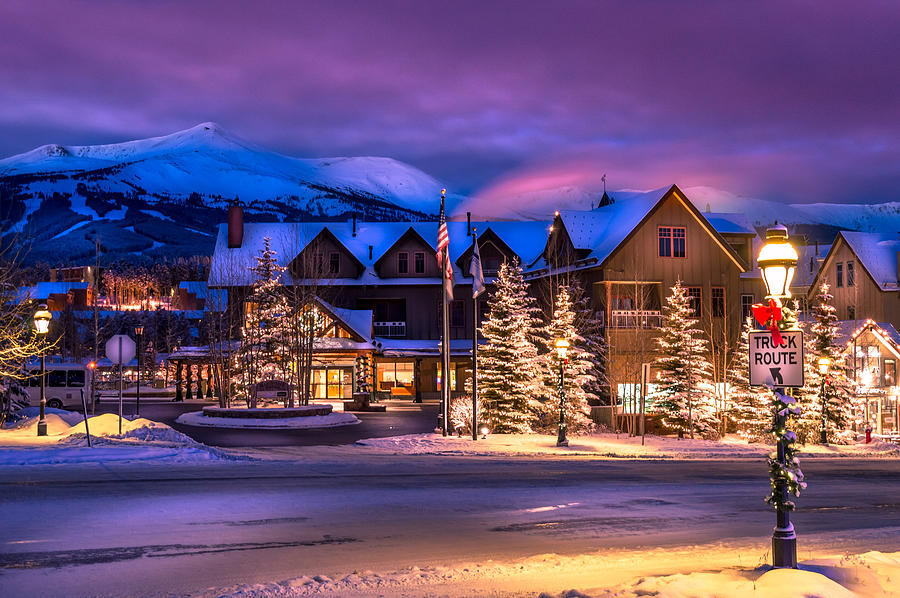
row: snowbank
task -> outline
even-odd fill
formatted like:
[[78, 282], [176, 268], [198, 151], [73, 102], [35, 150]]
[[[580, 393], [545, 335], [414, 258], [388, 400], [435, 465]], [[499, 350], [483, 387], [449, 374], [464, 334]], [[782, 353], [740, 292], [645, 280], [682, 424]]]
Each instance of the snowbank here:
[[0, 465], [23, 465], [141, 460], [161, 460], [179, 462], [204, 461], [236, 458], [230, 454], [206, 446], [164, 424], [142, 418], [122, 420], [122, 435], [119, 434], [119, 417], [114, 414], [103, 414], [87, 419], [93, 447], [88, 448], [83, 418], [80, 414], [68, 412], [46, 414], [48, 436], [37, 436], [38, 416], [23, 410], [25, 417], [0, 430]]
[[[442, 436], [434, 434], [419, 434], [360, 440], [356, 444], [396, 454], [428, 454], [506, 456], [529, 455], [579, 455], [616, 458], [680, 459], [763, 458], [773, 451], [773, 445], [749, 443], [735, 436], [719, 441], [647, 436], [643, 446], [640, 437], [630, 437], [624, 434], [598, 433], [593, 435], [569, 437], [569, 447], [556, 447], [556, 435], [491, 434], [474, 442], [470, 437]], [[870, 444], [842, 445], [807, 445], [800, 448], [801, 457], [839, 457], [900, 458], [900, 445], [884, 442], [874, 442]]]
[[192, 412], [182, 414], [177, 418], [176, 422], [181, 424], [195, 426], [225, 428], [266, 429], [306, 429], [325, 428], [359, 424], [360, 420], [354, 414], [342, 412], [321, 416], [311, 416], [287, 418], [250, 418], [212, 417], [204, 416], [202, 412]]
[[[536, 595], [540, 598], [634, 598], [646, 596], [665, 598], [807, 598], [852, 598], [896, 595], [895, 581], [900, 573], [900, 553], [870, 552], [858, 555], [833, 556], [805, 561], [798, 570], [740, 566], [741, 553], [727, 549], [714, 555], [705, 553], [710, 547], [691, 547], [668, 554], [666, 549], [573, 555], [545, 554], [509, 562], [490, 561], [444, 566], [411, 567], [391, 572], [356, 571], [342, 575], [308, 574], [279, 582], [237, 586], [202, 595], [266, 598], [272, 596], [338, 596], [347, 597], [381, 595], [426, 596], [464, 596], [487, 595], [505, 596]], [[659, 569], [678, 572], [646, 575]], [[541, 588], [552, 590], [537, 594]], [[695, 571], [702, 562], [703, 571]]]

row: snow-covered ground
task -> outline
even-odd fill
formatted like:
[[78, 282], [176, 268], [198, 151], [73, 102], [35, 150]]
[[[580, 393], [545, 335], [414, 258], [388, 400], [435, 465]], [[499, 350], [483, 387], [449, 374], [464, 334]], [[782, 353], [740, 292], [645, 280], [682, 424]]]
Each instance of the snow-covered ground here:
[[[535, 590], [523, 593], [511, 588], [521, 586], [523, 577], [535, 579], [533, 589], [555, 588], [569, 580], [572, 586], [563, 591], [553, 590], [540, 592], [539, 598], [634, 598], [652, 596], [667, 598], [845, 598], [897, 596], [896, 581], [900, 575], [900, 553], [867, 552], [862, 554], [829, 555], [801, 562], [799, 569], [774, 569], [766, 565], [753, 567], [751, 563], [741, 563], [742, 553], [723, 547], [713, 556], [699, 546], [686, 549], [662, 551], [627, 551], [611, 554], [607, 552], [568, 556], [548, 554], [510, 562], [467, 563], [451, 567], [415, 567], [384, 573], [361, 571], [333, 579], [325, 575], [307, 575], [274, 583], [246, 585], [222, 589], [203, 595], [239, 598], [257, 598], [301, 596], [471, 596], [485, 595], [502, 596], [536, 595]], [[666, 570], [678, 572], [659, 575], [643, 575], [640, 571]], [[706, 565], [697, 571], [698, 561]], [[630, 575], [634, 577], [623, 582], [619, 580]]]
[[[626, 434], [598, 433], [587, 436], [569, 437], [569, 447], [556, 447], [556, 435], [491, 434], [474, 442], [470, 437], [442, 436], [435, 434], [419, 434], [361, 440], [357, 444], [376, 450], [399, 454], [430, 454], [502, 456], [528, 455], [579, 455], [616, 458], [690, 459], [741, 458], [762, 458], [773, 451], [772, 445], [749, 443], [732, 435], [721, 441], [653, 436], [646, 436], [643, 445], [641, 437], [630, 437]], [[900, 458], [900, 447], [895, 443], [876, 441], [869, 444], [837, 445], [806, 445], [800, 447], [800, 455], [806, 457]]]
[[108, 413], [88, 418], [87, 429], [90, 433], [93, 446], [89, 447], [83, 416], [77, 413], [48, 408], [46, 414], [47, 436], [37, 436], [38, 416], [36, 407], [21, 411], [23, 418], [0, 429], [0, 466], [143, 460], [163, 460], [169, 462], [202, 462], [213, 460], [235, 458], [227, 454], [199, 443], [164, 424], [142, 418], [132, 419], [123, 418], [120, 435], [118, 415]]
[[212, 417], [204, 416], [202, 411], [185, 413], [177, 418], [177, 423], [194, 426], [225, 428], [264, 429], [311, 429], [335, 427], [359, 424], [360, 420], [354, 414], [341, 412], [324, 415], [287, 418], [250, 418]]

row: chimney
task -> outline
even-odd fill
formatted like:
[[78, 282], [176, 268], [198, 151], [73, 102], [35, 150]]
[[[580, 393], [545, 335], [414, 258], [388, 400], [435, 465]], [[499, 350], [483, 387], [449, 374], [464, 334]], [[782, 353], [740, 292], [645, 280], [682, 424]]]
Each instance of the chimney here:
[[466, 213], [467, 219], [467, 236], [471, 236], [471, 212], [467, 211]]
[[227, 232], [228, 248], [239, 248], [242, 246], [243, 234], [243, 214], [242, 207], [238, 205], [232, 205], [228, 207], [227, 224]]
[[355, 238], [357, 235], [357, 217], [355, 213], [354, 212], [352, 219], [352, 236]]
[[372, 260], [373, 258], [373, 246], [369, 244], [368, 249], [369, 260]]

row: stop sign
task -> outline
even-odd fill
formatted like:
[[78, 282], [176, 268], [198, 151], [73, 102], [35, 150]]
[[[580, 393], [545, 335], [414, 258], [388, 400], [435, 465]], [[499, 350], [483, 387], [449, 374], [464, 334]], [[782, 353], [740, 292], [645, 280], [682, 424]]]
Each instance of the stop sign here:
[[131, 361], [135, 356], [136, 346], [134, 341], [128, 335], [115, 335], [108, 340], [105, 346], [106, 351], [106, 355], [112, 363], [125, 365]]

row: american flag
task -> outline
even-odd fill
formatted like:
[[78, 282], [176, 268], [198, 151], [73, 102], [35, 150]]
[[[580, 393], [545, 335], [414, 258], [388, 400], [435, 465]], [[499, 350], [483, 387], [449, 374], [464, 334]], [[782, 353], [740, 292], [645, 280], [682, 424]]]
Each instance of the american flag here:
[[439, 268], [444, 267], [443, 254], [447, 252], [446, 268], [443, 274], [445, 293], [447, 294], [448, 300], [452, 300], [452, 268], [449, 257], [449, 236], [446, 222], [445, 209], [445, 195], [446, 189], [441, 189], [441, 202], [436, 256]]

